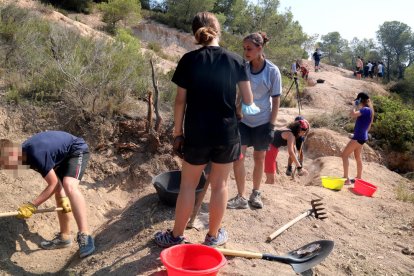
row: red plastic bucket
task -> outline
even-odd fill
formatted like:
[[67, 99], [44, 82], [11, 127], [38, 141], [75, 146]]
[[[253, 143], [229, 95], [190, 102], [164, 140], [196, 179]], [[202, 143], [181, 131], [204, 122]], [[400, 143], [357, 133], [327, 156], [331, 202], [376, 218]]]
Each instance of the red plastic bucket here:
[[370, 197], [376, 192], [377, 188], [376, 186], [361, 179], [355, 179], [355, 181], [353, 191], [357, 193], [365, 196]]
[[160, 256], [169, 276], [203, 275], [213, 276], [218, 274], [219, 269], [226, 265], [227, 261], [222, 253], [215, 249], [204, 245], [196, 244], [181, 244], [163, 250]]

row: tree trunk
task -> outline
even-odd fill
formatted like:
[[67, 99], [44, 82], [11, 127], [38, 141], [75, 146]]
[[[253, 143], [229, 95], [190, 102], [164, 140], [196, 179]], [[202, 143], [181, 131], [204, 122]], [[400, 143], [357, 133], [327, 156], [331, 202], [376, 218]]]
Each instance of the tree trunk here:
[[390, 55], [387, 55], [387, 81], [390, 82]]
[[146, 133], [151, 133], [152, 131], [152, 122], [153, 120], [152, 111], [153, 103], [152, 105], [153, 100], [152, 93], [151, 91], [148, 91], [148, 107], [147, 120], [147, 124]]
[[154, 108], [156, 116], [155, 128], [155, 132], [158, 134], [162, 123], [162, 118], [159, 111], [159, 90], [158, 88], [156, 79], [154, 66], [152, 58], [151, 57], [150, 61], [152, 72], [152, 81], [154, 89]]

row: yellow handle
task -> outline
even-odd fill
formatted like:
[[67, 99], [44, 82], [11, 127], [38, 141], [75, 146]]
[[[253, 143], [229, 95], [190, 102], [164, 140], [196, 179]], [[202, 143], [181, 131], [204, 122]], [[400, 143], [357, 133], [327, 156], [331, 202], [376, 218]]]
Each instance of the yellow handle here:
[[246, 251], [235, 250], [220, 248], [214, 248], [216, 249], [225, 255], [230, 256], [242, 257], [251, 258], [261, 259], [263, 255], [261, 253]]
[[[61, 211], [64, 209], [60, 207], [51, 207], [53, 208], [41, 209], [37, 210], [35, 213], [43, 213], [50, 212]], [[10, 212], [0, 213], [0, 218], [2, 217], [6, 217], [17, 216], [19, 212], [15, 211], [14, 212]]]

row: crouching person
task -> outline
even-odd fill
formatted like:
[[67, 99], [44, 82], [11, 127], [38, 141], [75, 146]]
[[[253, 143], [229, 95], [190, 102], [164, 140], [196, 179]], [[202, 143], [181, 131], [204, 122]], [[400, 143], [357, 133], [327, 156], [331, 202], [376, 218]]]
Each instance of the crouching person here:
[[84, 198], [79, 189], [79, 184], [89, 159], [89, 151], [88, 146], [83, 139], [62, 131], [46, 131], [34, 135], [20, 145], [6, 139], [0, 139], [0, 169], [16, 170], [26, 166], [40, 173], [48, 185], [40, 194], [31, 201], [23, 204], [18, 209], [18, 213], [17, 217], [26, 219], [31, 217], [38, 207], [53, 195], [55, 195], [56, 202], [58, 207], [62, 207], [64, 211], [58, 211], [57, 214], [60, 228], [60, 232], [51, 240], [41, 242], [40, 246], [44, 249], [57, 249], [71, 246], [72, 242], [70, 231], [70, 214], [72, 211], [78, 227], [77, 240], [79, 247], [80, 258], [88, 256], [95, 251], [94, 241], [88, 229], [86, 205]]

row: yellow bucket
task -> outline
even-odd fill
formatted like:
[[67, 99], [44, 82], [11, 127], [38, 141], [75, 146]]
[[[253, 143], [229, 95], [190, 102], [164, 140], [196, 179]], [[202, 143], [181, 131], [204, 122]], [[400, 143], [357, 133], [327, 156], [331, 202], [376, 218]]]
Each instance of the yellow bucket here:
[[329, 189], [334, 190], [341, 190], [344, 185], [344, 183], [346, 179], [341, 177], [325, 176], [321, 176], [320, 179], [321, 177], [322, 186]]

